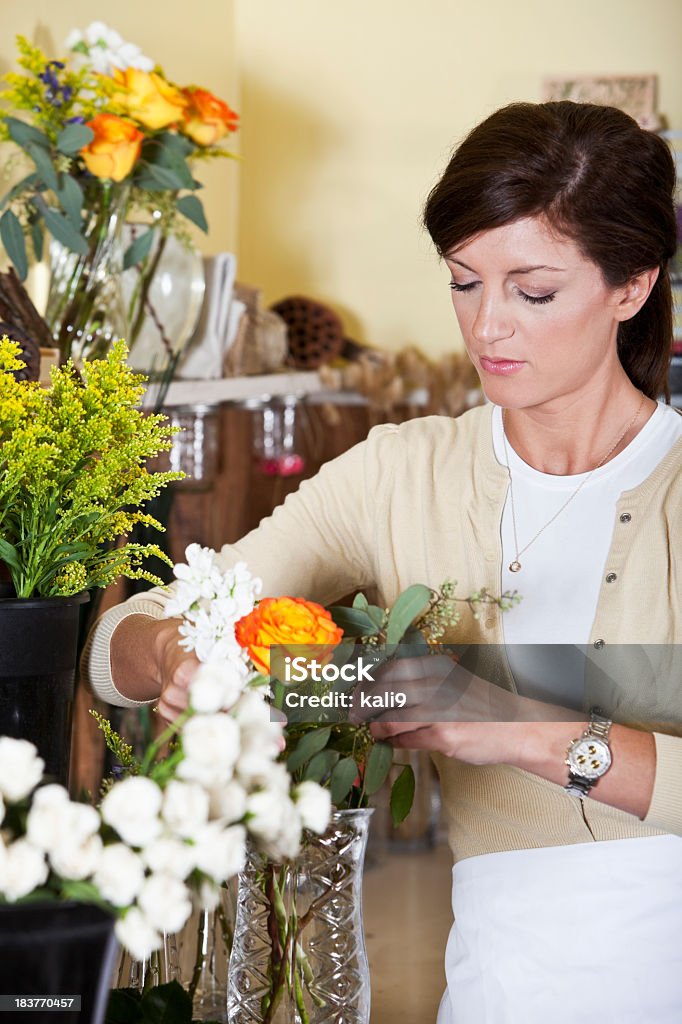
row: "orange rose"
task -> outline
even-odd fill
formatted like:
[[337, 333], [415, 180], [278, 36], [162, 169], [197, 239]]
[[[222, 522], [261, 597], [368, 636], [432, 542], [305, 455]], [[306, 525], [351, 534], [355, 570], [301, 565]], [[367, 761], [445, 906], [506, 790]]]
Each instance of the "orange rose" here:
[[129, 116], [150, 130], [155, 131], [181, 121], [188, 101], [179, 89], [171, 85], [160, 75], [153, 72], [149, 73], [129, 66], [125, 71], [114, 69], [113, 78], [126, 90], [114, 95], [114, 100], [124, 108]]
[[[245, 648], [258, 671], [267, 675], [270, 671], [270, 646], [299, 647], [305, 645], [315, 645], [318, 661], [330, 654], [343, 637], [343, 631], [335, 625], [329, 612], [318, 604], [300, 598], [283, 597], [264, 599], [247, 615], [235, 624], [235, 636], [241, 647]], [[324, 651], [316, 650], [320, 645]]]
[[239, 117], [227, 104], [208, 91], [197, 88], [184, 89], [184, 94], [189, 104], [185, 111], [183, 132], [198, 145], [206, 147], [213, 145], [230, 132], [237, 130]]
[[144, 134], [132, 124], [114, 115], [102, 113], [86, 124], [94, 133], [94, 137], [90, 143], [81, 150], [81, 155], [89, 171], [98, 178], [107, 179], [119, 182], [129, 174], [139, 157]]

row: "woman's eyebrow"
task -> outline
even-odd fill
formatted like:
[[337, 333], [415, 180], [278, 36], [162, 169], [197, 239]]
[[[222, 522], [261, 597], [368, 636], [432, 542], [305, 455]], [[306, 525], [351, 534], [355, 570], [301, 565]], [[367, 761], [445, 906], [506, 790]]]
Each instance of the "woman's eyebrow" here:
[[[515, 268], [509, 271], [509, 275], [525, 274], [540, 270], [547, 270], [555, 272], [565, 272], [566, 268], [560, 268], [547, 265], [535, 265]], [[449, 262], [457, 264], [473, 273], [477, 272], [460, 260], [449, 257], [445, 257]]]

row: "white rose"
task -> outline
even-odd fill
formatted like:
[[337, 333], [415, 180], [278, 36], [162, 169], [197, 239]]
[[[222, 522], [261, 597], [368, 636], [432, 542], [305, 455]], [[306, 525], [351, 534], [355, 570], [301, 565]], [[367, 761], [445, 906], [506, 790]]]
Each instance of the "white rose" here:
[[232, 715], [240, 725], [245, 732], [262, 730], [266, 731], [270, 721], [270, 709], [263, 697], [262, 692], [254, 689], [246, 689], [231, 710]]
[[104, 798], [101, 805], [101, 814], [105, 822], [114, 828], [123, 841], [133, 846], [142, 847], [160, 834], [163, 827], [159, 817], [162, 801], [162, 792], [155, 782], [145, 777], [129, 777], [113, 785]]
[[47, 852], [51, 851], [65, 843], [69, 846], [76, 847], [84, 843], [99, 830], [100, 820], [97, 811], [91, 806], [70, 801], [66, 789], [59, 785], [53, 784], [39, 788], [34, 795], [31, 808], [27, 819], [27, 837], [32, 844]]
[[184, 838], [191, 837], [195, 830], [207, 821], [209, 812], [209, 794], [203, 787], [195, 783], [173, 780], [168, 785], [163, 794], [162, 816], [164, 820], [175, 833]]
[[187, 722], [182, 731], [182, 744], [185, 757], [179, 764], [177, 774], [182, 778], [212, 786], [228, 781], [240, 750], [239, 741], [240, 733], [238, 725], [228, 714], [221, 713], [209, 715], [198, 715]]
[[115, 906], [126, 906], [132, 903], [144, 882], [144, 869], [141, 857], [122, 843], [115, 843], [105, 847], [101, 854], [98, 866], [94, 874], [93, 881], [103, 898]]
[[149, 923], [141, 911], [137, 907], [133, 907], [128, 910], [123, 918], [119, 918], [115, 925], [115, 934], [120, 943], [131, 955], [136, 960], [143, 961], [149, 958], [152, 952], [160, 948], [162, 944], [162, 936]]
[[49, 852], [49, 858], [53, 869], [60, 877], [65, 879], [80, 880], [88, 877], [94, 873], [99, 863], [103, 848], [103, 844], [99, 835], [92, 835], [82, 843], [64, 841], [55, 849]]
[[281, 830], [273, 840], [263, 844], [263, 852], [271, 859], [278, 861], [295, 858], [301, 850], [301, 820], [295, 812], [284, 817]]
[[40, 886], [47, 880], [49, 872], [43, 851], [38, 849], [24, 839], [20, 839], [6, 848], [6, 855], [0, 860], [0, 890], [8, 901], [12, 902], [27, 895]]
[[264, 841], [273, 841], [283, 831], [285, 824], [285, 816], [288, 810], [293, 807], [291, 800], [278, 791], [263, 790], [250, 795], [247, 799], [247, 827], [250, 832]]
[[260, 790], [267, 790], [284, 798], [288, 797], [291, 784], [291, 777], [285, 765], [265, 758], [258, 759], [256, 754], [244, 758], [240, 758], [238, 775], [240, 780], [247, 788], [256, 787]]
[[148, 844], [142, 852], [142, 858], [146, 866], [153, 872], [171, 875], [184, 880], [195, 867], [194, 847], [173, 837], [161, 837]]
[[246, 831], [242, 825], [236, 825], [223, 829], [219, 823], [211, 823], [203, 828], [195, 839], [194, 852], [195, 862], [198, 868], [219, 883], [225, 881], [239, 872], [244, 867], [246, 852]]
[[201, 714], [213, 713], [232, 706], [237, 700], [246, 682], [247, 675], [246, 666], [242, 664], [242, 671], [232, 659], [202, 665], [190, 685], [190, 704], [193, 709]]
[[329, 823], [331, 815], [331, 799], [330, 792], [313, 781], [305, 781], [296, 787], [293, 794], [297, 810], [300, 816], [303, 827], [321, 835], [326, 829]]
[[13, 803], [21, 800], [29, 794], [38, 784], [41, 780], [44, 768], [44, 761], [38, 756], [37, 747], [25, 740], [2, 736], [0, 740], [0, 792], [7, 802]]
[[221, 896], [221, 886], [211, 881], [203, 880], [200, 885], [199, 890], [193, 892], [193, 904], [203, 910], [212, 910], [216, 909], [220, 902]]
[[138, 904], [149, 924], [160, 931], [173, 934], [180, 930], [191, 913], [192, 907], [187, 888], [180, 879], [168, 874], [155, 874], [146, 879], [137, 898]]
[[233, 780], [226, 784], [215, 788], [210, 791], [210, 819], [221, 819], [228, 823], [240, 821], [246, 811], [246, 791], [237, 781]]

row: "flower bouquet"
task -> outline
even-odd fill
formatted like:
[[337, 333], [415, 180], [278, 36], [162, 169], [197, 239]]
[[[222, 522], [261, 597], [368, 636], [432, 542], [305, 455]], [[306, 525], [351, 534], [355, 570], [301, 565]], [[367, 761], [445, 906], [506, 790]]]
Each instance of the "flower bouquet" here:
[[[229, 981], [229, 1020], [235, 1024], [268, 1024], [294, 1020], [300, 1024], [327, 1021], [342, 1011], [344, 1021], [367, 1024], [369, 1009], [369, 976], [362, 932], [361, 873], [372, 796], [385, 785], [394, 762], [394, 747], [374, 739], [368, 724], [350, 720], [353, 667], [366, 656], [375, 668], [407, 651], [436, 649], [446, 630], [460, 620], [460, 603], [467, 603], [477, 616], [481, 604], [494, 603], [505, 609], [517, 599], [515, 593], [496, 598], [482, 590], [463, 601], [455, 596], [455, 583], [445, 582], [438, 591], [418, 584], [407, 589], [389, 610], [372, 605], [360, 593], [351, 608], [327, 608], [298, 597], [257, 598], [261, 588], [243, 563], [224, 571], [215, 552], [192, 545], [186, 550], [187, 564], [175, 566], [176, 583], [165, 614], [180, 617], [181, 645], [210, 665], [215, 656], [230, 662], [230, 679], [202, 669], [202, 699], [211, 707], [232, 698], [225, 687], [258, 686], [274, 717], [284, 719], [285, 748], [281, 756], [303, 796], [310, 789], [311, 811], [322, 831], [323, 808], [318, 806], [320, 786], [329, 792], [335, 809], [329, 831], [306, 843], [299, 856], [278, 864], [261, 848], [251, 850], [242, 874]], [[404, 763], [392, 786], [390, 802], [394, 823], [402, 821], [412, 805], [415, 783], [412, 767]], [[263, 840], [280, 828], [283, 810], [279, 801], [263, 796], [256, 828]]]
[[[168, 237], [173, 234], [188, 242], [187, 221], [206, 231], [208, 227], [192, 166], [197, 159], [232, 155], [220, 143], [238, 127], [238, 116], [221, 100], [201, 87], [177, 87], [152, 60], [99, 21], [82, 32], [74, 30], [66, 41], [67, 55], [54, 61], [20, 35], [18, 43], [21, 72], [5, 75], [8, 86], [2, 97], [8, 111], [0, 115], [0, 138], [15, 142], [28, 162], [25, 175], [0, 199], [0, 237], [20, 279], [26, 276], [30, 257], [42, 260], [46, 230], [52, 237], [52, 281], [46, 317], [66, 359], [71, 353], [77, 361], [104, 353], [116, 336], [127, 336], [133, 346], [149, 307], [149, 289]], [[131, 213], [149, 222], [122, 255], [121, 226]], [[124, 307], [118, 280], [124, 267], [136, 267], [140, 274], [127, 311]]]
[[[42, 778], [44, 765], [30, 742], [0, 737], [0, 904], [27, 901], [65, 901], [100, 905], [115, 918], [115, 935], [133, 957], [143, 960], [161, 947], [164, 932], [178, 932], [195, 906], [210, 907], [216, 905], [221, 885], [240, 870], [245, 862], [247, 837], [272, 858], [296, 856], [304, 828], [325, 830], [330, 800], [321, 788], [312, 801], [310, 788], [293, 787], [285, 766], [277, 763], [282, 726], [272, 722], [262, 698], [248, 688], [230, 697], [230, 709], [198, 710], [206, 705], [207, 676], [200, 674], [190, 690], [189, 708], [138, 759], [102, 718], [101, 726], [128, 777], [105, 784], [105, 794], [98, 808], [71, 801], [65, 789]], [[263, 808], [275, 802], [283, 809], [276, 826], [269, 821], [265, 840], [262, 826]], [[216, 660], [206, 672], [228, 678], [229, 666]], [[131, 993], [116, 993], [122, 1015], [135, 996]], [[182, 990], [174, 995], [172, 988], [165, 994], [185, 1005]], [[171, 744], [169, 755], [160, 756], [167, 743]]]

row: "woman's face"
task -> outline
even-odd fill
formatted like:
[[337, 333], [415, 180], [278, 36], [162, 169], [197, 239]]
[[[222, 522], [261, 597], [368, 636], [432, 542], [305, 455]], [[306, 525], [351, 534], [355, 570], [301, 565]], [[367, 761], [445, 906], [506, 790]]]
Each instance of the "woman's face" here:
[[583, 256], [573, 241], [553, 233], [542, 217], [526, 218], [480, 234], [448, 254], [445, 261], [451, 271], [452, 300], [469, 356], [478, 370], [487, 399], [511, 409], [537, 406], [564, 396], [577, 396], [600, 381], [607, 382], [622, 372], [615, 348], [623, 290], [607, 287], [597, 266]]

